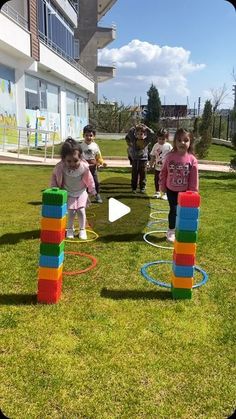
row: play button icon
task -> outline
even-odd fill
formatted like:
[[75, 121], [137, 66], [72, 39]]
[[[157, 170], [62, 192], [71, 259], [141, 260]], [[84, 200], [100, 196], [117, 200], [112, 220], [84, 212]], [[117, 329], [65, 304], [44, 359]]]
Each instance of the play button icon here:
[[121, 202], [113, 198], [109, 198], [108, 203], [108, 218], [110, 222], [113, 222], [126, 215], [131, 211], [130, 207], [129, 207]]

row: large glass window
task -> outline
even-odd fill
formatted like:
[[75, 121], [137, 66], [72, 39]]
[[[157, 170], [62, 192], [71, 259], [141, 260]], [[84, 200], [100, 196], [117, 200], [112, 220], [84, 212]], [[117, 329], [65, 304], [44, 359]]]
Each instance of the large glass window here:
[[56, 86], [26, 74], [25, 77], [25, 84], [26, 104], [26, 108], [33, 110], [38, 110], [37, 109], [50, 112], [59, 113], [59, 88]]
[[61, 13], [56, 8], [51, 2], [50, 0], [38, 0], [39, 5], [38, 10], [39, 34], [44, 40], [48, 41], [51, 46], [56, 49], [63, 55], [68, 56], [74, 59], [74, 29]]
[[40, 104], [39, 85], [39, 80], [35, 78], [28, 75], [26, 75], [25, 78], [25, 84], [26, 104], [26, 108], [29, 109], [35, 110], [40, 109]]
[[47, 88], [47, 108], [49, 112], [59, 113], [59, 90], [57, 86], [53, 85], [48, 83]]

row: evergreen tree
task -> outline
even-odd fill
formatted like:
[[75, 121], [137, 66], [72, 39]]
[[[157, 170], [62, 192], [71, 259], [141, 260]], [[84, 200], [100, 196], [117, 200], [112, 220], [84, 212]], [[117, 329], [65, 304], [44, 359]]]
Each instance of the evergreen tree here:
[[197, 154], [199, 158], [203, 158], [207, 156], [209, 147], [210, 147], [212, 139], [212, 130], [213, 120], [212, 105], [210, 100], [207, 100], [205, 103], [202, 117], [200, 126], [199, 127], [199, 131], [200, 139], [197, 143], [195, 147], [196, 154]]
[[147, 107], [147, 111], [145, 119], [145, 123], [150, 127], [156, 129], [158, 125], [160, 119], [161, 113], [161, 103], [159, 95], [158, 89], [152, 84], [150, 88], [147, 93], [148, 99]]

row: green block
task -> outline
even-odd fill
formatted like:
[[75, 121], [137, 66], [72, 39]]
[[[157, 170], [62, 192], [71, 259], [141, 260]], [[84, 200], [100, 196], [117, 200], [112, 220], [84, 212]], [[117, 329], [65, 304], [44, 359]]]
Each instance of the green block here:
[[40, 245], [40, 253], [41, 255], [54, 256], [59, 256], [64, 250], [65, 246], [65, 242], [63, 240], [60, 244], [56, 244], [42, 243]]
[[175, 235], [176, 239], [178, 242], [189, 243], [195, 243], [197, 242], [197, 238], [198, 234], [197, 231], [190, 231], [180, 230], [176, 230]]
[[192, 289], [176, 288], [174, 288], [173, 286], [171, 287], [172, 297], [174, 299], [191, 299], [192, 297]]
[[60, 206], [66, 203], [67, 201], [67, 191], [59, 188], [48, 188], [43, 191], [42, 200], [43, 204], [48, 205], [55, 205]]

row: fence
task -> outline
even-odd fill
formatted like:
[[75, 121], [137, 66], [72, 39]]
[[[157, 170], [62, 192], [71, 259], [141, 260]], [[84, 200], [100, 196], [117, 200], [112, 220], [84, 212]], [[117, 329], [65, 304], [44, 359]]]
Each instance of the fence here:
[[54, 151], [55, 145], [61, 142], [61, 139], [58, 139], [58, 133], [54, 131], [43, 130], [39, 129], [34, 129], [26, 127], [17, 127], [5, 125], [0, 125], [0, 150], [4, 152], [5, 151], [9, 151], [16, 152], [18, 159], [20, 154], [35, 155], [44, 155], [45, 160], [49, 156], [48, 147], [50, 147], [50, 158], [54, 158]]

